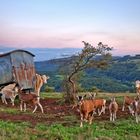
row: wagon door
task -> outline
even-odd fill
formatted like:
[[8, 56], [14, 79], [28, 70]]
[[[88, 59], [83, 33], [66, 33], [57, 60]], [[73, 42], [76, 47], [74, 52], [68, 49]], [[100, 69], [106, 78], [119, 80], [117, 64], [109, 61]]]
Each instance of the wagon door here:
[[33, 60], [33, 56], [30, 54], [26, 52], [22, 51], [21, 52], [19, 51], [17, 52], [15, 52], [11, 54], [11, 59], [13, 68], [13, 72], [16, 82], [22, 87], [24, 88], [22, 89], [32, 89], [33, 87], [33, 81], [35, 74], [34, 64]]

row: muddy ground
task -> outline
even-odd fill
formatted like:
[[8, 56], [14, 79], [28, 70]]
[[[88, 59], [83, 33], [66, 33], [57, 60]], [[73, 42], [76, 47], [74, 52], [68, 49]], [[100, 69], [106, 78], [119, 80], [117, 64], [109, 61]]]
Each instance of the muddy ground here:
[[[22, 112], [19, 111], [19, 102], [16, 102], [14, 107], [10, 104], [10, 100], [7, 106], [0, 101], [0, 108], [11, 108], [17, 109], [17, 114], [16, 111], [13, 113], [6, 112], [4, 111], [0, 111], [0, 120], [16, 122], [29, 122], [34, 126], [38, 123], [49, 124], [60, 123], [64, 125], [73, 125], [79, 123], [80, 117], [79, 113], [76, 108], [72, 109], [72, 106], [60, 103], [60, 99], [52, 99], [44, 98], [46, 99], [41, 99], [40, 101], [44, 109], [44, 114], [41, 113], [40, 108], [33, 114], [31, 112], [33, 111], [33, 107], [30, 105], [27, 106], [27, 111], [26, 113]], [[117, 119], [123, 118], [127, 118], [126, 119], [131, 116], [128, 112], [128, 109], [127, 109], [123, 112], [121, 111], [122, 105], [123, 104], [119, 104], [119, 110], [117, 114]], [[109, 112], [107, 107], [106, 112], [107, 113], [100, 115], [102, 116], [94, 115], [94, 121], [100, 121], [109, 120]], [[67, 116], [71, 116], [70, 118], [73, 116], [78, 119], [74, 119], [72, 122], [69, 118], [66, 119]]]

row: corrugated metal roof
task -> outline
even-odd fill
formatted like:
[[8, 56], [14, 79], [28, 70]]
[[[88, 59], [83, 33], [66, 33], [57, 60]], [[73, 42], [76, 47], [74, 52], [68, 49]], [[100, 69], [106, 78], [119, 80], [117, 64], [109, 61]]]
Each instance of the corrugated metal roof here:
[[19, 49], [18, 50], [14, 50], [3, 54], [0, 54], [0, 57], [2, 57], [10, 54], [16, 52], [25, 52], [33, 56], [34, 58], [35, 56], [35, 55], [28, 51]]

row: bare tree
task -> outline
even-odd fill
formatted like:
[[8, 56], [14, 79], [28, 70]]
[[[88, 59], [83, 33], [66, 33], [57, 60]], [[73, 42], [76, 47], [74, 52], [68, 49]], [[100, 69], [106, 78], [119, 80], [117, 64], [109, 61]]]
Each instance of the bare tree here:
[[113, 49], [107, 46], [109, 45], [105, 45], [101, 42], [100, 41], [96, 47], [94, 47], [90, 44], [84, 41], [81, 41], [84, 43], [84, 47], [80, 53], [72, 59], [71, 64], [71, 66], [69, 63], [70, 68], [69, 73], [66, 78], [65, 84], [67, 88], [66, 92], [69, 99], [70, 100], [73, 102], [76, 98], [76, 86], [75, 77], [79, 72], [91, 67], [100, 68], [105, 68], [107, 66], [109, 59], [110, 61], [111, 56], [112, 55], [108, 52]]

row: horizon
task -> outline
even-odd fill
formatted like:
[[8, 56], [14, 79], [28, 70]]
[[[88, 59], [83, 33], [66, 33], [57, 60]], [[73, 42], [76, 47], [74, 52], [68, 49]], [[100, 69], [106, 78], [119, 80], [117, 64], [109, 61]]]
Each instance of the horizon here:
[[[46, 61], [54, 59], [58, 59], [70, 57], [73, 55], [75, 55], [79, 53], [82, 49], [83, 48], [24, 48], [20, 49], [19, 47], [19, 50], [23, 50], [28, 51], [35, 55], [34, 60], [35, 62]], [[0, 47], [0, 54], [3, 54], [8, 53], [12, 51], [17, 50], [16, 48], [10, 48]], [[123, 55], [112, 55], [112, 57], [123, 57], [129, 55], [132, 57], [138, 55], [140, 55], [140, 53], [136, 53], [138, 54], [132, 54], [134, 55], [129, 54]]]
[[140, 2], [139, 0], [120, 0], [116, 1], [108, 0], [104, 1], [100, 0], [76, 0], [67, 1], [61, 0], [39, 0], [41, 1], [33, 0], [20, 0], [22, 1], [14, 0], [10, 1], [6, 0], [0, 0], [0, 46], [19, 49], [44, 48], [60, 49], [69, 48], [82, 48], [84, 47], [81, 41], [84, 40], [95, 46], [100, 42], [103, 42], [103, 44], [108, 44], [109, 47], [113, 47], [114, 49], [111, 53], [115, 56], [133, 55], [140, 54], [140, 27], [139, 29], [140, 20], [139, 16], [140, 10], [139, 6]]

